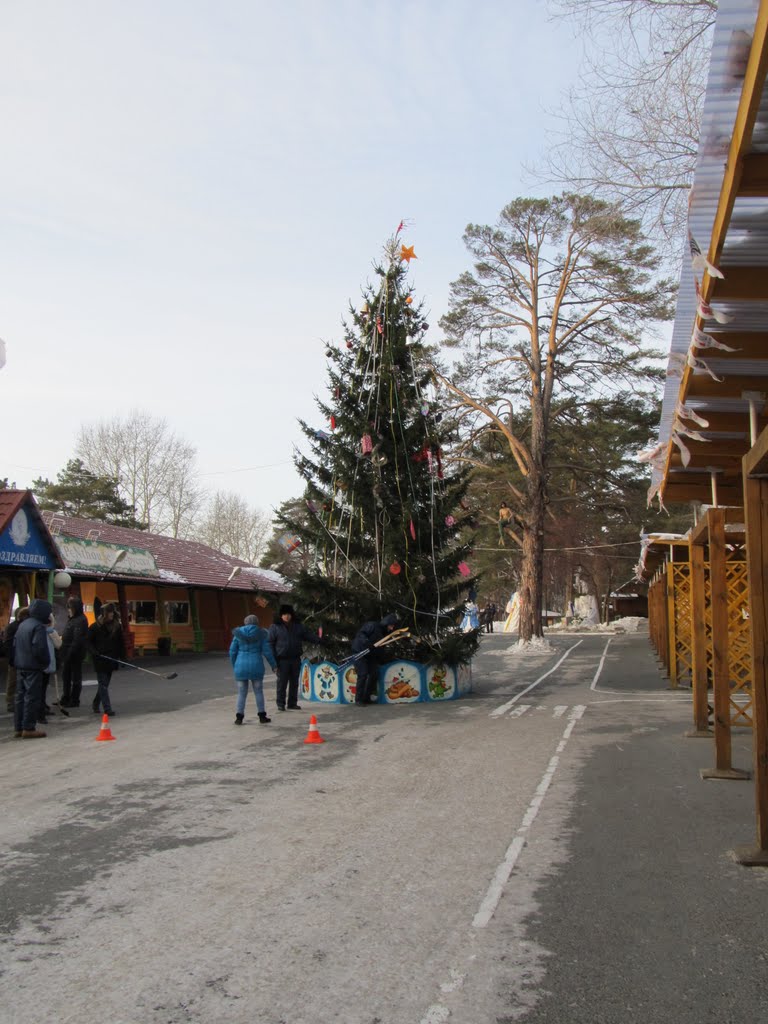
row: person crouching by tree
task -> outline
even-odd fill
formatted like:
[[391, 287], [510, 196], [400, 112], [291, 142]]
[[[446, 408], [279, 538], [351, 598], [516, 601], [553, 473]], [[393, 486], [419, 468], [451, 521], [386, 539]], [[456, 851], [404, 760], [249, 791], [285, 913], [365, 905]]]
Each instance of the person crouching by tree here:
[[43, 680], [50, 661], [48, 638], [48, 625], [53, 611], [52, 606], [47, 600], [35, 599], [30, 603], [28, 616], [17, 629], [14, 639], [13, 655], [17, 676], [14, 710], [15, 737], [25, 739], [46, 737], [46, 733], [36, 728], [43, 691]]
[[93, 713], [98, 713], [101, 705], [105, 714], [111, 716], [115, 714], [112, 708], [109, 690], [112, 673], [119, 667], [115, 660], [125, 660], [125, 648], [122, 627], [115, 605], [111, 602], [102, 606], [101, 613], [95, 623], [90, 627], [87, 634], [87, 647], [92, 659], [97, 679], [97, 692], [92, 704]]
[[62, 634], [61, 662], [62, 668], [63, 694], [60, 703], [64, 707], [79, 707], [82, 688], [82, 666], [87, 650], [88, 621], [84, 613], [83, 602], [78, 598], [70, 598], [67, 602], [68, 620]]
[[300, 666], [304, 642], [321, 644], [320, 637], [306, 628], [296, 617], [292, 605], [285, 604], [280, 607], [278, 615], [268, 632], [269, 645], [277, 665], [276, 703], [278, 711], [301, 709], [297, 702]]
[[243, 725], [246, 700], [250, 683], [252, 685], [260, 724], [267, 724], [272, 720], [267, 716], [263, 691], [264, 658], [266, 658], [273, 670], [277, 671], [277, 664], [270, 648], [267, 630], [260, 628], [256, 615], [247, 615], [244, 621], [244, 626], [234, 629], [229, 654], [238, 686], [235, 725]]
[[362, 654], [354, 663], [357, 677], [355, 699], [355, 705], [371, 705], [371, 696], [378, 683], [378, 664], [380, 652], [374, 647], [377, 643], [394, 630], [397, 624], [397, 615], [391, 614], [378, 621], [369, 621], [363, 625], [353, 639], [351, 645], [352, 654]]

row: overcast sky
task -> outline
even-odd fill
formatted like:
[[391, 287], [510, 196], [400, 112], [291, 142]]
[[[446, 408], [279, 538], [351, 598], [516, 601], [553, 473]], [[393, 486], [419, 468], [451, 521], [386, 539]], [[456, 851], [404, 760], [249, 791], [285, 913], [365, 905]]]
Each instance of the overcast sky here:
[[468, 222], [492, 222], [504, 204], [520, 194], [548, 194], [552, 187], [532, 184], [522, 168], [545, 149], [550, 111], [578, 74], [581, 46], [571, 25], [549, 22], [545, 0], [130, 0], [0, 0], [0, 336], [7, 344], [7, 364], [0, 372], [0, 399], [4, 422], [0, 472], [23, 487], [40, 474], [52, 478], [72, 455], [78, 425], [140, 409], [166, 418], [172, 429], [197, 446], [202, 481], [209, 487], [235, 491], [266, 510], [303, 489], [290, 461], [299, 415], [323, 427], [312, 396], [325, 388], [324, 340], [337, 340], [348, 299], [356, 301], [385, 240], [406, 217], [405, 241], [416, 248], [411, 280], [431, 311], [428, 340], [439, 340], [438, 319], [446, 309], [449, 283], [469, 266], [460, 236]]

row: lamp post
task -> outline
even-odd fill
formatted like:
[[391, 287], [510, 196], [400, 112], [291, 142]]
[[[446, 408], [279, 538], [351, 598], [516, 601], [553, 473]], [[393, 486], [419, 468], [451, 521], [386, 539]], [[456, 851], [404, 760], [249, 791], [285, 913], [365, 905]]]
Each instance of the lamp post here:
[[125, 559], [128, 553], [125, 549], [121, 549], [116, 554], [112, 563], [106, 572], [98, 582], [103, 582], [115, 569], [117, 565]]

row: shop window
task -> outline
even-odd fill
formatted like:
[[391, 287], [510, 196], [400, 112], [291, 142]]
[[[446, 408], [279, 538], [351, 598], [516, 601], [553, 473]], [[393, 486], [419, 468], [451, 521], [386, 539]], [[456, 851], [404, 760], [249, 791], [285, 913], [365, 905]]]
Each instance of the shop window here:
[[169, 625], [188, 625], [190, 621], [190, 606], [188, 601], [170, 601], [165, 603], [167, 621]]
[[129, 623], [137, 625], [151, 624], [153, 625], [157, 623], [157, 607], [155, 601], [128, 601]]

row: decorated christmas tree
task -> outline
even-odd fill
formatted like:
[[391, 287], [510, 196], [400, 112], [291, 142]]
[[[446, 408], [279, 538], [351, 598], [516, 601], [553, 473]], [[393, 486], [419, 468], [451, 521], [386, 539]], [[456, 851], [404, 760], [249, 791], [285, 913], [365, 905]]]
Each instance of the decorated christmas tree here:
[[306, 567], [294, 582], [293, 598], [307, 625], [322, 626], [331, 657], [342, 658], [361, 623], [393, 613], [412, 636], [392, 650], [392, 656], [452, 664], [467, 662], [476, 648], [477, 636], [458, 630], [465, 601], [475, 582], [468, 562], [472, 519], [466, 499], [467, 473], [446, 461], [449, 424], [444, 420], [433, 388], [423, 303], [414, 301], [407, 279], [413, 248], [401, 244], [399, 231], [385, 246], [384, 260], [375, 267], [376, 283], [365, 288], [359, 309], [351, 305], [340, 344], [328, 344], [328, 398], [316, 401], [322, 418], [319, 426], [300, 421], [310, 453], [295, 455], [296, 466], [306, 484], [305, 497], [309, 517], [280, 517], [284, 546], [303, 545]]

